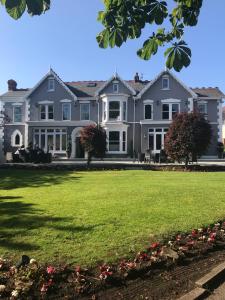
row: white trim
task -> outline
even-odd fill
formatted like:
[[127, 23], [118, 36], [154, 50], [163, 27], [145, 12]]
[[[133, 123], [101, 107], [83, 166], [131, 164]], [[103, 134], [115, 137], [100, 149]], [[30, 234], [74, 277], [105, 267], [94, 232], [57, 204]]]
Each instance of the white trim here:
[[41, 126], [39, 127], [46, 126], [51, 126], [49, 127], [58, 126], [87, 126], [92, 124], [96, 124], [96, 122], [94, 121], [88, 120], [90, 121], [56, 121], [54, 120], [50, 121], [45, 120], [41, 121], [32, 121], [26, 122], [31, 126]]
[[95, 96], [98, 96], [102, 90], [103, 90], [113, 81], [117, 79], [123, 84], [124, 84], [125, 88], [126, 86], [127, 88], [132, 94], [132, 95], [136, 95], [136, 91], [127, 83], [117, 74], [114, 75], [107, 81], [95, 92]]
[[197, 104], [208, 104], [208, 101], [200, 100], [201, 101], [197, 101]]
[[71, 141], [72, 145], [71, 158], [76, 158], [76, 137], [79, 136], [80, 131], [84, 128], [82, 127], [77, 127], [74, 129], [73, 130], [71, 134]]
[[[11, 136], [11, 146], [14, 147], [21, 147], [19, 146], [23, 145], [23, 137], [21, 133], [17, 128], [16, 131], [15, 129]], [[18, 134], [20, 138], [20, 144], [15, 144], [15, 139]]]
[[52, 104], [54, 104], [54, 101], [45, 100], [37, 102], [39, 105]]
[[[55, 81], [54, 77], [49, 77], [48, 80], [48, 90], [46, 91], [50, 92], [54, 92], [55, 90]], [[51, 89], [50, 86], [50, 81], [54, 82], [53, 83], [53, 87]]]
[[[178, 102], [162, 102], [161, 109], [161, 116], [162, 120], [171, 120], [171, 121], [173, 120], [172, 115], [173, 114], [172, 107], [173, 104], [178, 104], [178, 113], [180, 113], [180, 103]], [[169, 106], [169, 119], [163, 119], [163, 106], [164, 104], [168, 104]]]
[[172, 103], [177, 104], [175, 103], [179, 103], [182, 101], [179, 99], [175, 99], [171, 98], [169, 99], [164, 99], [160, 101], [163, 103]]
[[53, 70], [54, 69], [50, 69], [50, 71], [35, 85], [28, 93], [28, 94], [24, 97], [29, 98], [38, 87], [50, 76], [51, 76], [56, 79], [57, 82], [72, 96], [74, 100], [77, 100], [76, 94], [75, 96], [72, 92], [66, 85]]
[[143, 103], [145, 104], [150, 103], [154, 103], [154, 100], [146, 99], [148, 100], [144, 100]]
[[197, 94], [194, 92], [189, 88], [182, 82], [171, 72], [168, 70], [163, 70], [155, 79], [151, 81], [146, 85], [144, 89], [143, 88], [137, 96], [138, 99], [140, 99], [145, 92], [158, 80], [161, 76], [169, 74], [172, 78], [178, 82], [181, 86], [191, 94], [193, 98], [197, 98]]
[[64, 99], [59, 101], [61, 102], [59, 103], [71, 103], [72, 101], [68, 99]]
[[193, 112], [194, 107], [194, 103], [193, 98], [188, 98], [188, 110], [189, 112]]
[[[44, 103], [39, 104], [39, 117], [40, 121], [47, 121], [54, 122], [54, 116], [55, 108], [53, 104], [55, 102], [50, 102], [50, 101], [47, 103], [46, 104], [47, 101]], [[49, 119], [49, 108], [50, 104], [53, 108], [53, 119]], [[42, 119], [41, 116], [41, 106], [44, 106], [45, 108], [45, 119]]]
[[90, 104], [90, 101], [86, 100], [85, 101], [81, 101], [78, 103], [83, 104]]
[[142, 125], [164, 125], [171, 124], [172, 122], [172, 120], [158, 120], [160, 121], [152, 120], [153, 121], [145, 120], [141, 120], [140, 123]]
[[22, 106], [24, 102], [19, 102], [17, 103], [12, 103], [12, 106]]

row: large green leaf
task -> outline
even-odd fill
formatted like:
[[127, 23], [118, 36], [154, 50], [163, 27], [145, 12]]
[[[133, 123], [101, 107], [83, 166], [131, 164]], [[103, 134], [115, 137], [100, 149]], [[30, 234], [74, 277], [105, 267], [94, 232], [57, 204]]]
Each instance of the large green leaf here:
[[26, 0], [28, 11], [29, 14], [32, 15], [40, 15], [44, 12], [49, 9], [50, 5], [50, 0]]
[[174, 68], [178, 73], [184, 67], [190, 66], [189, 65], [191, 61], [191, 51], [187, 46], [187, 44], [183, 41], [178, 42], [180, 43], [174, 43], [173, 46], [167, 49], [164, 54], [167, 58], [166, 65], [169, 69]]
[[24, 0], [5, 0], [5, 6], [8, 13], [12, 18], [16, 19], [16, 20], [20, 18], [25, 11], [26, 7], [26, 1]]
[[156, 54], [158, 50], [158, 42], [156, 37], [152, 37], [146, 41], [141, 49], [137, 51], [138, 56], [145, 60], [149, 60], [151, 57], [151, 56]]
[[109, 31], [106, 29], [104, 30], [99, 34], [98, 35], [96, 38], [99, 45], [99, 47], [103, 48], [107, 48], [109, 44]]

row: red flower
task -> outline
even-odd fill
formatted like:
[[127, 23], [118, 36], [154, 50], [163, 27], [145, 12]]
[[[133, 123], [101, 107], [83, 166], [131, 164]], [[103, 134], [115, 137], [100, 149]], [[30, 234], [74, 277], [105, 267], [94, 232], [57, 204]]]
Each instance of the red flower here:
[[56, 269], [54, 267], [50, 266], [48, 267], [47, 268], [47, 273], [51, 275], [55, 273], [56, 271]]
[[154, 243], [150, 246], [151, 249], [155, 249], [160, 246], [160, 244], [156, 242]]

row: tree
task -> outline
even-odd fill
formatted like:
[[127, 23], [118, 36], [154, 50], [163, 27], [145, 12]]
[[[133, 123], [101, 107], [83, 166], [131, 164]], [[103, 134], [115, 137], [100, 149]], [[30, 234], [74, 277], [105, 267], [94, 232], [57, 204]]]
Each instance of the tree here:
[[81, 143], [84, 148], [88, 153], [88, 157], [87, 164], [89, 165], [93, 156], [100, 158], [103, 158], [107, 149], [106, 144], [106, 133], [104, 129], [101, 126], [97, 125], [90, 125], [83, 128], [80, 133], [81, 139]]
[[187, 168], [189, 162], [191, 158], [200, 156], [204, 154], [208, 147], [210, 143], [212, 134], [211, 130], [211, 126], [207, 120], [205, 120], [204, 116], [196, 112], [190, 113], [183, 112], [177, 115], [173, 121], [166, 136], [165, 143], [165, 150], [168, 156], [177, 161], [180, 162], [184, 161]]
[[[157, 28], [144, 43], [142, 47], [137, 52], [138, 56], [144, 60], [148, 60], [157, 53], [159, 47], [169, 45], [164, 54], [166, 58], [166, 65], [169, 69], [173, 68], [178, 72], [184, 67], [189, 66], [191, 59], [191, 50], [183, 39], [185, 27], [192, 26], [196, 26], [198, 22], [198, 18], [202, 7], [203, 0], [173, 0], [174, 7], [171, 9], [168, 8], [168, 4], [172, 0], [103, 0], [105, 7], [104, 11], [100, 11], [98, 15], [98, 19], [104, 27], [104, 30], [97, 35], [97, 42], [101, 48], [114, 47], [119, 47], [129, 39], [136, 39], [141, 37], [143, 29], [147, 26], [157, 26]], [[31, 15], [40, 15], [50, 8], [51, 0], [0, 0], [5, 7], [10, 16], [16, 19], [20, 18], [26, 10]], [[166, 23], [170, 23], [170, 29], [166, 30]]]

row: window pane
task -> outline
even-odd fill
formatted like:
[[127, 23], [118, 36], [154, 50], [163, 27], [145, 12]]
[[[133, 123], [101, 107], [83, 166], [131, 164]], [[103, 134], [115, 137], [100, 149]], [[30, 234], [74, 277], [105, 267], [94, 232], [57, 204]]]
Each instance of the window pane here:
[[127, 132], [123, 131], [123, 151], [126, 151], [126, 133]]
[[39, 135], [35, 135], [34, 138], [34, 146], [38, 146], [39, 148]]
[[119, 89], [119, 85], [116, 83], [114, 84], [113, 85], [113, 92], [118, 93]]
[[22, 120], [22, 108], [19, 106], [15, 106], [14, 109], [14, 122], [21, 122]]
[[88, 103], [84, 103], [82, 104], [81, 105], [81, 120], [89, 120], [90, 118], [89, 109], [90, 111], [90, 104]]
[[109, 103], [109, 119], [114, 119], [114, 120], [119, 118], [120, 116], [120, 102], [118, 101], [112, 101], [110, 102]]
[[15, 145], [20, 145], [20, 136], [18, 133], [15, 137]]
[[60, 151], [60, 135], [58, 134], [56, 134], [55, 139], [55, 149], [56, 151]]
[[156, 137], [156, 150], [161, 150], [162, 142], [162, 135], [161, 134], [157, 134]]
[[198, 109], [199, 113], [204, 114], [206, 114], [207, 109], [206, 108], [206, 104], [198, 104]]
[[71, 107], [70, 103], [66, 103], [64, 104], [63, 105], [63, 120], [70, 120], [70, 113]]
[[120, 151], [120, 132], [116, 131], [113, 131], [109, 132], [109, 151]]
[[46, 107], [43, 105], [40, 106], [41, 118], [42, 120], [46, 119]]
[[163, 104], [162, 109], [162, 118], [165, 119], [169, 119], [169, 104]]
[[150, 150], [154, 150], [154, 135], [150, 134], [149, 137], [149, 148]]
[[55, 80], [53, 79], [49, 79], [48, 82], [48, 90], [50, 91], [54, 91], [55, 89]]
[[178, 112], [179, 114], [179, 104], [172, 104], [172, 118], [174, 118], [175, 117]]
[[152, 105], [145, 105], [145, 119], [152, 119]]
[[126, 121], [127, 111], [127, 103], [125, 102], [123, 102], [123, 120]]
[[48, 135], [47, 138], [47, 143], [48, 149], [49, 151], [53, 150], [53, 135]]
[[49, 105], [48, 108], [48, 118], [49, 120], [53, 119], [53, 105]]
[[67, 144], [67, 136], [68, 135], [64, 134], [62, 136], [62, 151], [66, 151], [66, 150], [67, 146], [66, 148]]
[[43, 149], [44, 151], [45, 147], [45, 135], [41, 135], [41, 149]]
[[162, 81], [162, 88], [164, 89], [168, 89], [169, 87], [169, 78], [163, 78]]

